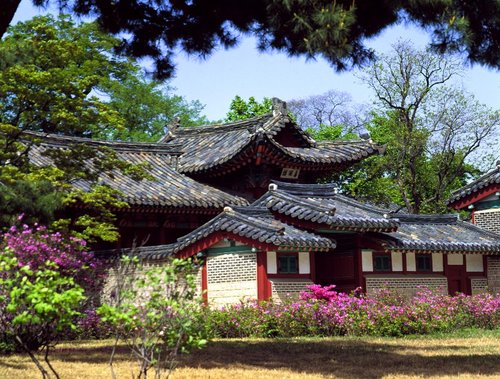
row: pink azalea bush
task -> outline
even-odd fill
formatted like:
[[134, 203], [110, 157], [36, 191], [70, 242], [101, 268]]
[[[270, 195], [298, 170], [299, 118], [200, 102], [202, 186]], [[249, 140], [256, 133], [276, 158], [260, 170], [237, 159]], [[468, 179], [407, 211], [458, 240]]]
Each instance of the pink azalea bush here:
[[453, 296], [438, 294], [422, 287], [414, 298], [406, 298], [393, 291], [384, 290], [373, 296], [365, 296], [358, 290], [348, 294], [334, 291], [335, 286], [322, 287], [314, 285], [308, 287], [308, 291], [302, 292], [299, 300], [281, 303], [248, 301], [243, 303], [209, 311], [207, 316], [211, 330], [217, 337], [284, 337], [307, 336], [363, 335], [398, 336], [450, 331], [470, 327], [493, 329], [500, 326], [500, 298], [487, 294], [468, 296], [463, 295]]
[[[55, 265], [57, 271], [62, 277], [71, 278], [75, 283], [83, 288], [87, 300], [81, 304], [81, 315], [77, 323], [81, 335], [85, 337], [96, 337], [107, 334], [107, 328], [101, 322], [94, 309], [93, 300], [98, 298], [105, 276], [102, 264], [89, 252], [85, 241], [74, 237], [66, 237], [57, 232], [51, 232], [45, 227], [36, 224], [32, 227], [26, 225], [18, 226], [13, 226], [7, 231], [0, 235], [0, 253], [9, 251], [16, 258], [18, 267], [28, 266], [33, 272], [45, 269], [47, 261]], [[9, 323], [8, 315], [3, 315], [0, 322]], [[66, 337], [77, 336], [72, 331]]]
[[72, 237], [66, 238], [59, 232], [49, 232], [45, 226], [36, 225], [32, 228], [27, 225], [22, 225], [21, 227], [13, 226], [5, 233], [1, 235], [0, 250], [7, 248], [12, 251], [18, 260], [20, 267], [27, 265], [30, 269], [35, 271], [39, 268], [45, 265], [46, 260], [56, 264], [60, 273], [65, 276], [70, 276], [74, 278], [76, 282], [88, 291], [92, 291], [97, 290], [96, 286], [98, 287], [102, 278], [99, 262], [94, 258], [93, 254], [87, 251], [86, 241]]

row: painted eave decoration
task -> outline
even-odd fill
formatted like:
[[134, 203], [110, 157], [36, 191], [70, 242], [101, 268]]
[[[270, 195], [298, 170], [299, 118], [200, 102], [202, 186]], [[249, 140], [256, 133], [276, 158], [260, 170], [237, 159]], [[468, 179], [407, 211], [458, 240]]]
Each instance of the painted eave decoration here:
[[454, 192], [452, 194], [450, 198], [447, 202], [448, 206], [457, 209], [462, 209], [482, 198], [494, 193], [500, 192], [500, 162], [498, 162], [497, 167], [474, 181]]
[[268, 250], [281, 249], [291, 249], [299, 251], [328, 251], [335, 248], [335, 242], [330, 239], [316, 235], [316, 234], [298, 229], [274, 219], [266, 208], [249, 206], [245, 207], [226, 207], [223, 212], [216, 217], [192, 232], [178, 239], [176, 243], [160, 247], [150, 252], [147, 247], [141, 255], [144, 259], [159, 260], [164, 259], [173, 254], [184, 257], [191, 256], [223, 239], [232, 239], [260, 249]]

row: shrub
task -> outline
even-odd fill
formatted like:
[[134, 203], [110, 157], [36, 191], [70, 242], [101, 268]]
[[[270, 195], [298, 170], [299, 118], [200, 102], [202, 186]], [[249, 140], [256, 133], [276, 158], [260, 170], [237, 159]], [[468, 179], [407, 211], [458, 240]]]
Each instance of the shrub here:
[[[186, 352], [195, 347], [200, 348], [206, 344], [206, 325], [201, 315], [201, 300], [195, 297], [196, 290], [194, 270], [195, 268], [191, 260], [174, 259], [159, 265], [147, 265], [140, 262], [135, 258], [125, 257], [115, 269], [113, 288], [107, 302], [99, 307], [97, 311], [104, 322], [111, 324], [116, 343], [120, 340], [126, 343], [137, 360], [139, 367], [137, 378], [147, 378], [149, 369], [154, 369], [154, 378], [160, 378], [165, 373], [167, 377], [174, 366], [176, 355], [180, 352]], [[114, 357], [114, 350], [111, 357], [111, 363]]]
[[302, 292], [298, 301], [291, 300], [278, 304], [271, 301], [259, 303], [252, 301], [209, 311], [208, 324], [216, 337], [245, 337], [249, 336], [268, 337], [355, 335], [397, 336], [448, 331], [471, 327], [492, 329], [500, 326], [500, 298], [487, 294], [470, 296], [460, 295], [454, 297], [435, 293], [425, 288], [420, 289], [415, 297], [411, 299], [402, 296], [396, 292], [386, 289], [371, 297], [361, 294], [358, 290], [351, 294], [336, 292], [334, 286], [323, 287], [316, 285], [308, 286], [308, 291]]

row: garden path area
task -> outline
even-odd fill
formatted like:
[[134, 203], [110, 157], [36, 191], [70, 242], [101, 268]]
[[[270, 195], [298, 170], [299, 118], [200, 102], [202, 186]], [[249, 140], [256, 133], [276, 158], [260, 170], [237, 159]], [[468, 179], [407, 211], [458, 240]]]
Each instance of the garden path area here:
[[[171, 379], [199, 379], [203, 378], [242, 379], [286, 378], [291, 379], [336, 378], [415, 378], [419, 377], [450, 378], [500, 378], [500, 330], [492, 331], [463, 331], [452, 336], [421, 336], [409, 338], [340, 337], [332, 338], [268, 339], [234, 339], [213, 341], [204, 349], [182, 357]], [[110, 378], [108, 362], [111, 340], [68, 343], [61, 344], [53, 354], [54, 365], [63, 379]], [[39, 374], [29, 360], [22, 355], [0, 356], [0, 378], [7, 379], [39, 379]], [[126, 348], [121, 347], [116, 363], [117, 378], [128, 378], [134, 365]]]

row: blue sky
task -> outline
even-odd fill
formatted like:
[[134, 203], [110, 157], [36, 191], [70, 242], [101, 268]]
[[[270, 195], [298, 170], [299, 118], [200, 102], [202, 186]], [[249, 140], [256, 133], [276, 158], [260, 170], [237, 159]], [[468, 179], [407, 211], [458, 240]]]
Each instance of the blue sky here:
[[[357, 70], [344, 73], [337, 73], [322, 59], [308, 61], [303, 58], [291, 58], [281, 52], [261, 53], [257, 51], [255, 41], [251, 38], [244, 38], [237, 48], [218, 51], [205, 60], [187, 56], [181, 52], [176, 56], [177, 70], [175, 78], [171, 81], [171, 85], [178, 89], [174, 92], [190, 100], [198, 100], [205, 105], [204, 112], [210, 120], [222, 119], [227, 112], [231, 100], [236, 95], [246, 98], [253, 96], [259, 100], [265, 97], [277, 97], [287, 100], [321, 94], [329, 90], [343, 91], [349, 93], [355, 102], [370, 104], [373, 100], [370, 90], [356, 78]], [[459, 80], [466, 90], [473, 93], [479, 101], [495, 109], [500, 109], [500, 72], [477, 66], [467, 69]], [[411, 41], [418, 47], [424, 47], [429, 38], [424, 31], [413, 26], [400, 25], [386, 30], [367, 44], [378, 53], [389, 53], [393, 43], [402, 38]], [[46, 12], [42, 9], [33, 7], [31, 0], [23, 0], [15, 16], [14, 22], [28, 19], [36, 15]]]

